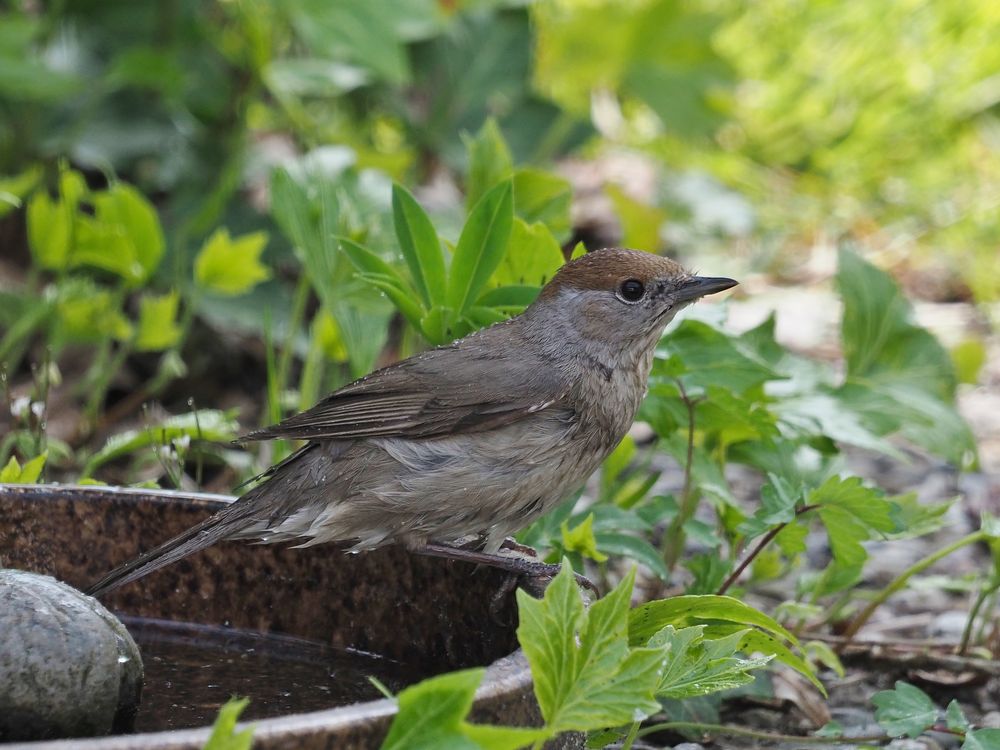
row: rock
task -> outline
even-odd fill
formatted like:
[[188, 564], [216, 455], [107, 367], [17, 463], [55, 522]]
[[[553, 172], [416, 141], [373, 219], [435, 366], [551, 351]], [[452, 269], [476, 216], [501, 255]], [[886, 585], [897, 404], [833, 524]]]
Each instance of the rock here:
[[96, 600], [51, 577], [17, 570], [0, 570], [0, 742], [103, 735], [131, 730], [141, 694], [143, 671], [139, 650], [122, 623]]

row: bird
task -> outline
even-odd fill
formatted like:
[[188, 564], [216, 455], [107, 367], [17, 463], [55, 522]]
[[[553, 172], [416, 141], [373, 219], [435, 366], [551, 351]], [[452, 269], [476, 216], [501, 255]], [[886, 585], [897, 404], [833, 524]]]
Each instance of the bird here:
[[353, 553], [393, 544], [420, 553], [512, 568], [500, 551], [506, 540], [579, 489], [628, 432], [644, 396], [657, 342], [677, 312], [704, 296], [727, 290], [739, 283], [729, 278], [696, 276], [671, 259], [639, 250], [605, 247], [564, 263], [522, 314], [375, 371], [327, 395], [312, 408], [238, 439], [245, 442], [276, 439], [306, 441], [299, 449], [259, 477], [264, 480], [209, 518], [111, 571], [86, 592], [101, 595], [225, 539], [303, 546], [331, 543]]

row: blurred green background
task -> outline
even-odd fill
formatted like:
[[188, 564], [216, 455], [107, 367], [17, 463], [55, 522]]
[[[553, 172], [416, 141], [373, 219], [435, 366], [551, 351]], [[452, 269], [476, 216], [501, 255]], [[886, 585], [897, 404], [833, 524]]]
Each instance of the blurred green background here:
[[991, 0], [889, 0], [885, 2], [612, 0], [476, 1], [444, 0], [230, 0], [223, 2], [76, 0], [58, 3], [11, 3], [0, 19], [0, 205], [7, 211], [28, 193], [39, 166], [49, 170], [62, 157], [87, 171], [119, 176], [152, 198], [165, 221], [168, 251], [188, 258], [205, 235], [220, 223], [236, 229], [267, 227], [270, 218], [246, 198], [270, 165], [321, 145], [349, 147], [356, 164], [417, 186], [450, 169], [459, 172], [466, 157], [461, 134], [476, 132], [488, 116], [496, 117], [517, 161], [544, 165], [573, 153], [590, 159], [620, 147], [641, 153], [655, 168], [655, 184], [635, 198], [647, 207], [617, 206], [637, 222], [657, 220], [656, 230], [632, 234], [689, 255], [698, 242], [726, 242], [759, 268], [781, 272], [817, 244], [849, 235], [896, 263], [930, 265], [947, 297], [969, 290], [981, 301], [1000, 296], [1000, 7]]

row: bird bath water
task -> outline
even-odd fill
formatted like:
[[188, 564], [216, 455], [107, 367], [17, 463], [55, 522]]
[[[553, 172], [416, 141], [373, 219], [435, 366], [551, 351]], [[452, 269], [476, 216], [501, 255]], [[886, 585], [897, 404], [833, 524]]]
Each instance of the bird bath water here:
[[[55, 747], [77, 750], [202, 747], [219, 706], [233, 694], [252, 698], [244, 717], [256, 724], [254, 748], [377, 748], [395, 711], [394, 703], [380, 697], [366, 677], [375, 676], [394, 691], [432, 675], [464, 667], [490, 665], [473, 709], [473, 720], [524, 726], [539, 721], [527, 665], [515, 642], [516, 604], [504, 573], [387, 549], [353, 556], [325, 546], [298, 550], [234, 542], [220, 544], [107, 595], [102, 602], [123, 619], [142, 650], [147, 676], [135, 734], [28, 744], [30, 748]], [[81, 589], [119, 563], [190, 526], [232, 500], [228, 497], [174, 492], [95, 487], [0, 485], [0, 566], [46, 573]]]

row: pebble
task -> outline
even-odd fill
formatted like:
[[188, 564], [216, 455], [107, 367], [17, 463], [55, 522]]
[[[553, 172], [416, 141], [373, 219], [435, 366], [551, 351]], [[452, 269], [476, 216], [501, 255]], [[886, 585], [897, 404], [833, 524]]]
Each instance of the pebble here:
[[0, 571], [0, 689], [0, 742], [95, 736], [131, 730], [142, 689], [143, 668], [138, 648], [122, 623], [96, 600], [49, 576], [9, 569]]

